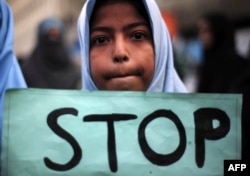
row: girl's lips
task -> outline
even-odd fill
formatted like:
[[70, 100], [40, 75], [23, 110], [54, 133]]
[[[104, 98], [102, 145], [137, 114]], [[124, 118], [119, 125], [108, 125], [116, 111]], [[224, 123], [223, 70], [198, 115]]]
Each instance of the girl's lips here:
[[123, 72], [125, 73], [121, 72], [114, 72], [116, 71], [109, 73], [105, 75], [105, 79], [107, 80], [109, 79], [120, 78], [124, 78], [134, 76], [139, 76], [141, 75], [140, 71], [132, 71], [127, 73]]

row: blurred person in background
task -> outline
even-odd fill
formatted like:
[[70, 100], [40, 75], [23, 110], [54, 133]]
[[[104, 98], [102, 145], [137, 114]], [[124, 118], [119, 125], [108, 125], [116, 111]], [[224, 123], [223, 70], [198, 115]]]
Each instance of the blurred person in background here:
[[[5, 0], [0, 0], [0, 136], [2, 136], [2, 124], [3, 116], [4, 98], [5, 92], [7, 89], [14, 88], [25, 88], [26, 86], [22, 73], [13, 50], [13, 37], [14, 29], [13, 25], [14, 25], [12, 12], [9, 6], [6, 2]], [[2, 137], [0, 140], [0, 156], [1, 154], [1, 141]]]
[[203, 50], [203, 62], [200, 69], [200, 76], [199, 83], [197, 91], [202, 92], [225, 93], [229, 91], [233, 81], [238, 77], [245, 64], [245, 59], [240, 56], [236, 51], [234, 34], [234, 30], [232, 22], [224, 15], [219, 13], [209, 13], [201, 17], [198, 21], [198, 36], [202, 44]]
[[249, 128], [250, 108], [250, 99], [249, 95], [250, 91], [250, 65], [249, 60], [243, 58], [237, 53], [235, 45], [234, 29], [233, 24], [225, 15], [217, 13], [209, 13], [211, 14], [206, 14], [199, 19], [197, 24], [198, 30], [198, 35], [203, 47], [203, 62], [200, 68], [199, 82], [197, 92], [202, 93], [241, 93], [243, 96], [242, 119], [242, 127], [243, 131], [242, 142], [242, 155], [243, 159], [247, 159], [246, 151], [248, 150], [249, 142], [246, 135], [247, 134], [246, 130]]
[[67, 89], [81, 89], [81, 77], [80, 68], [74, 64], [73, 60], [70, 56], [70, 51], [66, 44], [66, 27], [62, 20], [55, 18], [51, 17], [43, 20], [38, 27], [38, 34], [37, 43], [32, 53], [26, 60], [21, 62], [21, 66], [25, 79], [27, 83], [28, 87], [37, 88]]

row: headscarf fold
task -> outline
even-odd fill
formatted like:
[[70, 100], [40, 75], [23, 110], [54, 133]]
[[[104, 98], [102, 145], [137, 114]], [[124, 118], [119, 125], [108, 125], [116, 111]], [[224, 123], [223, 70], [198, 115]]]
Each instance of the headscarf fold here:
[[[180, 79], [174, 67], [173, 60], [173, 53], [171, 40], [165, 23], [161, 15], [160, 9], [154, 0], [142, 0], [148, 13], [149, 18], [153, 36], [154, 43], [155, 57], [155, 72], [152, 80], [150, 85], [147, 90], [151, 92], [186, 92], [186, 89], [183, 83]], [[84, 90], [98, 90], [98, 89], [92, 79], [90, 70], [89, 55], [89, 23], [90, 19], [96, 0], [87, 0], [81, 11], [78, 21], [78, 34], [81, 48], [82, 62], [82, 86]]]

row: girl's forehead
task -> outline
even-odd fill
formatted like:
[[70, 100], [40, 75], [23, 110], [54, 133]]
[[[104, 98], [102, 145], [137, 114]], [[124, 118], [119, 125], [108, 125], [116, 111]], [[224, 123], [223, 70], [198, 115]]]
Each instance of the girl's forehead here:
[[[92, 16], [90, 26], [92, 26], [99, 23], [103, 23], [105, 22], [107, 24], [111, 23], [115, 21], [119, 22], [124, 21], [130, 22], [131, 21], [136, 20], [145, 21], [144, 19], [136, 9], [133, 5], [126, 3], [116, 3], [114, 4], [109, 4], [102, 6], [95, 11]], [[121, 21], [117, 21], [118, 19]]]
[[[94, 7], [90, 20], [90, 26], [92, 23], [93, 19], [99, 18], [101, 17], [97, 17], [97, 13], [101, 16], [105, 15], [108, 12], [114, 11], [113, 15], [113, 19], [116, 15], [115, 16], [115, 12], [118, 13], [124, 11], [126, 6], [127, 13], [126, 17], [128, 17], [132, 14], [130, 13], [133, 12], [137, 14], [140, 18], [142, 17], [149, 25], [149, 16], [142, 1], [142, 0], [101, 0], [97, 0]], [[102, 15], [100, 15], [100, 11], [102, 11]]]

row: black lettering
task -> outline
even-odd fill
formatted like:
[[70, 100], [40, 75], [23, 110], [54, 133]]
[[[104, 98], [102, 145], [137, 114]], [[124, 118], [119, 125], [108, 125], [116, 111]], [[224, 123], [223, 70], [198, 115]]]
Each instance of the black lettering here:
[[[219, 109], [213, 108], [201, 108], [194, 112], [195, 122], [195, 145], [196, 143], [195, 152], [196, 162], [198, 167], [203, 167], [205, 159], [205, 139], [214, 140], [216, 140], [224, 137], [229, 131], [230, 127], [230, 123], [229, 118], [225, 112]], [[213, 120], [217, 120], [221, 123], [220, 124], [217, 128], [213, 128]]]
[[79, 145], [72, 135], [71, 135], [58, 125], [57, 121], [61, 115], [70, 114], [76, 116], [77, 116], [78, 112], [76, 109], [72, 108], [63, 108], [52, 111], [48, 116], [47, 121], [48, 126], [51, 128], [52, 132], [53, 131], [59, 136], [69, 142], [69, 143], [72, 147], [74, 152], [74, 154], [70, 161], [65, 164], [59, 164], [52, 161], [47, 157], [44, 158], [45, 165], [49, 168], [53, 170], [60, 171], [64, 171], [69, 170], [76, 166], [80, 161], [82, 156], [82, 151]]
[[[138, 134], [138, 138], [141, 149], [144, 155], [148, 160], [154, 164], [161, 166], [164, 166], [169, 165], [175, 162], [180, 159], [184, 152], [186, 147], [186, 137], [185, 130], [183, 125], [179, 119], [172, 111], [168, 110], [157, 110], [146, 117], [141, 123], [139, 127]], [[169, 154], [159, 154], [152, 150], [149, 145], [146, 139], [145, 130], [148, 124], [155, 119], [159, 118], [161, 117], [165, 117], [173, 121], [175, 124], [177, 128], [179, 133], [180, 143], [179, 145], [173, 153]], [[167, 133], [167, 128], [166, 131]]]
[[117, 162], [116, 145], [115, 138], [114, 121], [118, 121], [135, 119], [138, 118], [134, 115], [124, 114], [107, 114], [103, 115], [91, 115], [85, 116], [83, 120], [86, 122], [98, 122], [102, 121], [107, 122], [108, 132], [108, 157], [110, 169], [113, 172], [117, 172]]

